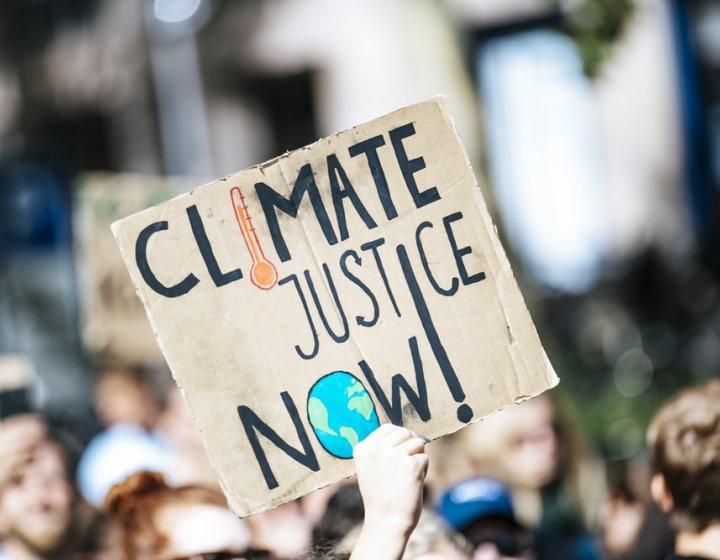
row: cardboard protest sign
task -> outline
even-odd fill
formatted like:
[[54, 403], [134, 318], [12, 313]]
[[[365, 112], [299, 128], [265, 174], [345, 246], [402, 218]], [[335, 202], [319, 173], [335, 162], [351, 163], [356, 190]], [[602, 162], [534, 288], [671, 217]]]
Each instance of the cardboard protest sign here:
[[112, 224], [114, 233], [167, 360], [190, 405], [230, 505], [241, 516], [263, 511], [353, 473], [352, 446], [385, 421], [404, 425], [429, 438], [438, 438], [513, 402], [538, 394], [557, 383], [520, 293], [443, 100], [438, 98], [404, 109], [199, 188], [190, 193]]
[[150, 328], [142, 305], [135, 294], [135, 290], [111, 232], [110, 225], [118, 219], [188, 191], [198, 183], [184, 179], [165, 179], [157, 177], [129, 174], [91, 173], [83, 176], [76, 186], [74, 221], [75, 252], [78, 272], [83, 341], [88, 351], [113, 361], [127, 363], [141, 363], [161, 360], [162, 356]]

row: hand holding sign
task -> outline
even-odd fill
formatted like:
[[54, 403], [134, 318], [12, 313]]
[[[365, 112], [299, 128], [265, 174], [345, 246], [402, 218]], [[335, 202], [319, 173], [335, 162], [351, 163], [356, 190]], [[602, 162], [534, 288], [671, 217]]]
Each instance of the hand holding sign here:
[[241, 516], [263, 511], [354, 473], [352, 449], [382, 423], [390, 422], [436, 439], [502, 407], [538, 394], [558, 382], [544, 353], [442, 99], [435, 99], [404, 109], [221, 180], [115, 223], [112, 229], [165, 356], [190, 405], [231, 507]]
[[426, 440], [409, 430], [385, 423], [355, 447], [355, 460], [359, 485], [363, 500], [365, 515], [361, 534], [353, 551], [352, 560], [383, 558], [401, 558], [408, 539], [419, 520], [423, 501], [423, 485], [428, 466], [428, 457], [424, 452]]

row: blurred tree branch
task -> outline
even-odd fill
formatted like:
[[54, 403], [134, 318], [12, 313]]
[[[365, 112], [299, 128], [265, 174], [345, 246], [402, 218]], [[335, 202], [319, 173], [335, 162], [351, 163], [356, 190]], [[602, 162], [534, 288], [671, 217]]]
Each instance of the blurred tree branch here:
[[622, 37], [628, 24], [636, 10], [634, 0], [550, 0], [552, 4], [561, 9], [567, 14], [563, 27], [564, 32], [575, 42], [582, 60], [584, 73], [591, 79], [596, 78], [600, 73], [604, 64], [610, 56], [615, 45]]

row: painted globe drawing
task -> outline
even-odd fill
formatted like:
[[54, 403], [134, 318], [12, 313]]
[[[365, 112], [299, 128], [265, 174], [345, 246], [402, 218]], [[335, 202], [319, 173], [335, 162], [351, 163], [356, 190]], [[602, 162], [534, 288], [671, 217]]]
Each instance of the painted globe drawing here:
[[345, 459], [353, 458], [353, 447], [380, 426], [375, 406], [364, 385], [354, 376], [346, 372], [337, 371], [321, 377], [310, 390], [307, 403], [308, 418], [316, 436], [326, 451], [337, 457]]

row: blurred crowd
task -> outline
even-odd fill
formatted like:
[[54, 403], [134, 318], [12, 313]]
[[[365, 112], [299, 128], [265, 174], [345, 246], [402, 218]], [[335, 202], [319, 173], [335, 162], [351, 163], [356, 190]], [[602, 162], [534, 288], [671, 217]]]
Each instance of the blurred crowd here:
[[450, 558], [548, 560], [665, 559], [688, 532], [717, 531], [720, 520], [720, 384], [716, 381], [680, 394], [658, 414], [649, 432], [650, 456], [634, 457], [624, 468], [612, 473], [587, 447], [576, 426], [551, 393], [515, 405], [427, 446], [425, 439], [402, 428], [384, 425], [356, 448], [357, 476], [321, 489], [270, 511], [239, 520], [228, 508], [209, 464], [185, 401], [166, 373], [160, 369], [115, 367], [101, 371], [93, 391], [96, 415], [104, 427], [83, 449], [72, 435], [58, 430], [18, 398], [27, 387], [17, 386], [2, 391], [4, 416], [0, 425], [0, 554], [2, 560], [86, 558], [104, 559], [339, 558]]
[[[113, 0], [1, 0], [0, 16], [0, 560], [301, 558], [595, 560], [720, 559], [720, 390], [715, 377], [720, 369], [720, 6], [718, 0]], [[240, 520], [229, 510], [185, 400], [165, 367], [127, 365], [161, 358], [112, 236], [109, 223], [183, 192], [208, 178], [230, 173], [437, 93], [446, 94], [473, 165], [550, 358], [564, 379], [560, 389], [518, 404], [432, 443], [402, 428], [383, 427], [361, 443], [355, 458], [358, 475], [256, 516]], [[37, 378], [6, 365], [3, 352], [21, 352], [39, 372]], [[46, 394], [41, 406], [32, 400], [33, 387]], [[662, 409], [660, 401], [681, 389]]]

